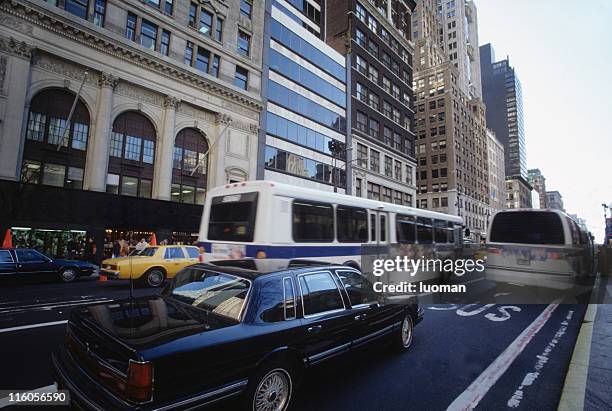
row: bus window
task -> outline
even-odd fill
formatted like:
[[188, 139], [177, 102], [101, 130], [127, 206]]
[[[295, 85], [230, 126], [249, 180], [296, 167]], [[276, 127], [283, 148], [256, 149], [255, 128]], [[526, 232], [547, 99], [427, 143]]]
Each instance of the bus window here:
[[540, 211], [514, 211], [510, 212], [500, 212], [496, 214], [492, 222], [490, 233], [490, 242], [501, 243], [536, 244], [561, 245], [565, 244], [563, 225], [560, 216], [554, 212]]
[[434, 242], [437, 243], [446, 243], [448, 239], [446, 227], [447, 227], [447, 223], [445, 221], [441, 220], [435, 220], [433, 221], [434, 225]]
[[257, 197], [258, 193], [245, 193], [240, 194], [221, 196], [216, 197], [212, 199], [211, 204], [209, 220], [208, 239], [212, 240], [233, 241], [252, 242], [254, 236], [255, 218], [257, 206]]
[[417, 239], [419, 244], [430, 244], [433, 242], [432, 223], [432, 219], [419, 217], [417, 219]]
[[363, 243], [368, 241], [367, 222], [367, 212], [365, 209], [343, 206], [338, 206], [336, 210], [337, 222], [337, 238], [339, 242], [359, 242]]
[[448, 243], [454, 243], [454, 225], [452, 222], [448, 222], [447, 224], [448, 236]]
[[386, 215], [380, 215], [380, 240], [381, 242], [385, 242], [386, 240], [386, 231], [387, 226], [386, 221]]
[[293, 204], [293, 236], [295, 242], [333, 242], [334, 236], [334, 223], [333, 208], [330, 204], [311, 202], [296, 200]]
[[371, 214], [370, 217], [370, 241], [372, 242], [376, 241], [376, 216], [375, 214]]
[[414, 244], [416, 241], [416, 235], [414, 217], [410, 216], [397, 215], [396, 220], [397, 241], [401, 244]]

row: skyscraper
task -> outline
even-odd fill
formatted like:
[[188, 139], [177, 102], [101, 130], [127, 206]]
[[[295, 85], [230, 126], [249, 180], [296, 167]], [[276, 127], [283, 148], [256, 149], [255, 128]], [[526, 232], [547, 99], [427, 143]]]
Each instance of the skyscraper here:
[[[347, 141], [347, 75], [345, 57], [324, 43], [324, 9], [319, 2], [268, 1], [265, 5], [262, 90], [265, 113], [261, 116], [259, 143], [259, 157], [257, 177], [324, 190], [345, 192], [346, 180], [345, 145]], [[332, 147], [339, 147], [338, 153], [333, 151]]]
[[505, 208], [505, 177], [504, 154], [504, 147], [497, 139], [492, 131], [487, 129], [488, 166], [489, 192], [491, 212]]
[[442, 51], [447, 54], [449, 60], [457, 69], [459, 74], [457, 79], [458, 87], [471, 98], [482, 98], [482, 94], [479, 50], [477, 9], [475, 3], [470, 0], [437, 0], [437, 14], [440, 25], [438, 32], [438, 42], [442, 47]]
[[491, 44], [487, 44], [480, 47], [480, 56], [483, 100], [487, 108], [486, 114], [487, 126], [495, 132], [497, 137], [504, 146], [505, 150], [505, 158], [506, 176], [520, 176], [526, 180], [527, 176], [525, 134], [523, 119], [523, 105], [521, 85], [514, 68], [510, 65], [509, 58], [496, 62], [493, 48]]
[[546, 193], [548, 205], [548, 208], [555, 209], [563, 211], [565, 211], [564, 204], [563, 202], [561, 193], [558, 191], [547, 191]]
[[347, 56], [349, 70], [350, 116], [349, 126], [352, 150], [350, 154], [349, 178], [353, 186], [352, 195], [413, 206], [415, 193], [414, 176], [415, 169], [414, 148], [415, 135], [412, 129], [413, 111], [412, 71], [413, 45], [411, 38], [411, 14], [415, 4], [413, 0], [327, 0], [326, 41], [337, 51]]
[[[417, 170], [417, 203], [419, 207], [458, 215], [464, 218], [466, 227], [470, 229], [475, 240], [485, 233], [487, 211], [490, 206], [487, 155], [487, 140], [485, 120], [485, 107], [480, 99], [469, 96], [460, 85], [461, 67], [451, 62], [439, 41], [440, 23], [435, 0], [419, 0], [413, 19], [414, 33], [416, 37], [415, 52], [415, 73], [413, 85], [415, 92], [415, 119]], [[456, 27], [459, 16], [446, 18], [446, 24]]]
[[528, 169], [528, 181], [529, 183], [539, 195], [539, 205], [541, 209], [548, 208], [548, 202], [546, 192], [546, 180], [539, 169]]

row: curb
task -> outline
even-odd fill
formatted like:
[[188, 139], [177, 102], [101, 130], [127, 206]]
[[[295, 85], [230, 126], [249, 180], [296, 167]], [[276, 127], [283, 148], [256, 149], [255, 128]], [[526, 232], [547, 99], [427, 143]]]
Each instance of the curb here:
[[569, 366], [558, 407], [558, 411], [572, 411], [584, 409], [585, 394], [589, 368], [590, 352], [594, 322], [597, 311], [598, 304], [589, 304], [582, 323]]

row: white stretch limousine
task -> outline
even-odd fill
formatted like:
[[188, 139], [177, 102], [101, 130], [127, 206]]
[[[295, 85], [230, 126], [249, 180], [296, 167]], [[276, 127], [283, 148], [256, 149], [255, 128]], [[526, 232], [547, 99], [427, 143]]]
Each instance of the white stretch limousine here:
[[592, 236], [582, 229], [566, 214], [558, 210], [540, 209], [513, 209], [498, 211], [492, 218], [488, 233], [487, 244], [486, 278], [498, 282], [559, 289], [568, 289], [578, 282], [592, 276], [595, 270]]
[[204, 248], [206, 260], [237, 259], [246, 257], [282, 260], [315, 260], [348, 265], [361, 269], [362, 246], [372, 246], [382, 248], [397, 244], [407, 249], [414, 247], [433, 249], [437, 252], [460, 253], [462, 245], [462, 218], [420, 209], [330, 192], [322, 191], [267, 181], [252, 181], [225, 185], [211, 189], [207, 194], [199, 235], [199, 245]]

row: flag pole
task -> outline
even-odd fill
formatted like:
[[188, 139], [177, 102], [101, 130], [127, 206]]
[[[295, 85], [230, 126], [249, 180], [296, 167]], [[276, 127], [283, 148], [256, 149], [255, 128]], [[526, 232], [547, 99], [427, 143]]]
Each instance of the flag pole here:
[[62, 136], [57, 145], [56, 152], [60, 150], [61, 146], [68, 136], [67, 135], [69, 131], [72, 118], [83, 87], [89, 70], [85, 70], [82, 81], [76, 95], [72, 105], [67, 119], [66, 126], [64, 129]]

